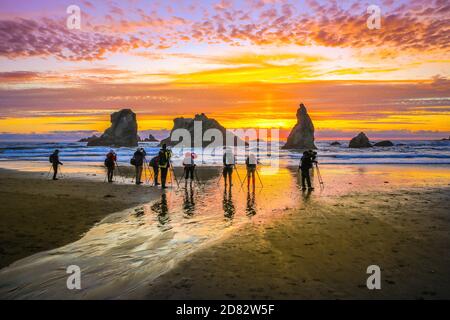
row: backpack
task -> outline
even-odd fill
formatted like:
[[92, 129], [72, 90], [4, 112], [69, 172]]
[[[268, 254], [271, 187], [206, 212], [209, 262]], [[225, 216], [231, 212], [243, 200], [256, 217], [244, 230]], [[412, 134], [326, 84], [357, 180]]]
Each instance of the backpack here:
[[105, 168], [106, 167], [111, 167], [115, 164], [114, 163], [113, 159], [107, 157], [104, 161]]
[[130, 164], [134, 166], [136, 165], [136, 158], [134, 157], [130, 159]]
[[159, 164], [159, 156], [157, 156], [153, 157], [150, 161], [150, 166], [155, 167], [157, 167]]

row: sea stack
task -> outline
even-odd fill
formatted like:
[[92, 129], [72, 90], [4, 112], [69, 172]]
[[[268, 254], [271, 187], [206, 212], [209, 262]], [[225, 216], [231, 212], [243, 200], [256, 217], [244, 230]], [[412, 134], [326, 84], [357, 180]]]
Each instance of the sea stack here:
[[297, 111], [297, 123], [288, 136], [287, 143], [281, 148], [286, 149], [317, 149], [314, 143], [314, 126], [312, 121], [308, 114], [307, 110], [304, 104], [302, 103]]
[[383, 141], [378, 142], [374, 144], [374, 147], [391, 147], [395, 145], [390, 141], [388, 140], [383, 140]]
[[130, 109], [123, 109], [115, 113], [111, 114], [111, 127], [106, 130], [103, 135], [95, 139], [90, 140], [87, 145], [90, 146], [103, 146], [126, 147], [136, 147], [138, 144], [138, 133], [137, 135], [138, 127], [136, 118], [136, 114]]
[[364, 132], [360, 132], [356, 137], [352, 138], [349, 144], [349, 148], [368, 148], [372, 147], [371, 143], [370, 143], [369, 139]]
[[146, 138], [140, 141], [145, 142], [159, 142], [159, 140], [158, 140], [151, 134], [149, 134], [148, 138]]
[[[172, 134], [175, 130], [179, 129], [183, 129], [187, 130], [190, 134], [191, 138], [190, 144], [186, 141], [186, 145], [194, 147], [194, 128], [195, 122], [201, 122], [202, 132], [202, 138], [205, 133], [208, 129], [216, 129], [220, 131], [224, 141], [220, 141], [221, 145], [226, 145], [226, 139], [227, 129], [220, 124], [216, 119], [209, 118], [203, 113], [199, 114], [195, 114], [194, 118], [182, 118], [184, 117], [174, 119], [174, 125], [172, 129], [169, 137], [161, 141], [160, 145], [166, 144], [168, 146], [174, 146], [182, 142], [178, 140], [172, 140]], [[240, 138], [232, 134], [234, 138], [234, 145], [238, 144], [245, 144]], [[202, 148], [206, 147], [212, 143], [212, 141], [204, 141], [201, 138], [202, 142]]]

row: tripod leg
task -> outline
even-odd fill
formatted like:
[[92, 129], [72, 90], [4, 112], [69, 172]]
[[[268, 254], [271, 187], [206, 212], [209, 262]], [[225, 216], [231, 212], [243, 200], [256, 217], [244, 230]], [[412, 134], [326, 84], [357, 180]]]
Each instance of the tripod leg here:
[[242, 184], [242, 180], [241, 179], [237, 168], [235, 164], [234, 167], [237, 174], [239, 182]]
[[196, 168], [194, 168], [194, 172], [196, 180], [199, 186], [202, 186], [202, 183], [201, 183], [199, 178], [197, 172]]
[[244, 178], [244, 179], [241, 184], [241, 188], [239, 189], [242, 189], [244, 184], [245, 184], [246, 179], [247, 181], [248, 176], [247, 174]]
[[179, 183], [176, 176], [173, 168], [172, 163], [170, 163], [169, 172], [171, 169], [173, 176], [173, 177], [175, 180], [179, 189], [179, 186], [180, 188]]
[[223, 169], [222, 172], [219, 172], [219, 176], [217, 180], [217, 184], [218, 186], [223, 176]]
[[53, 166], [51, 165], [49, 170], [47, 174], [47, 178], [49, 178], [50, 175], [52, 170]]
[[261, 185], [261, 187], [265, 187], [264, 186], [260, 177], [258, 170], [256, 168], [256, 171], [259, 181]]

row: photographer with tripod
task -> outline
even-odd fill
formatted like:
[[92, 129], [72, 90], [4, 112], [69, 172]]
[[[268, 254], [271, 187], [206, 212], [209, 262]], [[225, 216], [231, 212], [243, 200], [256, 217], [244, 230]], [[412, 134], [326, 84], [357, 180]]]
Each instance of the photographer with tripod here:
[[171, 151], [168, 149], [166, 144], [163, 144], [158, 156], [159, 156], [159, 168], [161, 172], [161, 188], [163, 189], [167, 188], [166, 185], [166, 181], [169, 168], [170, 170], [171, 165], [170, 163], [172, 155]]
[[231, 148], [226, 148], [224, 153], [223, 156], [223, 169], [222, 174], [224, 179], [225, 189], [227, 186], [227, 177], [229, 182], [229, 186], [231, 189], [232, 184], [232, 180], [233, 170], [236, 166], [235, 165], [235, 156]]
[[138, 148], [134, 154], [132, 159], [130, 160], [130, 164], [134, 166], [135, 166], [136, 176], [136, 184], [138, 185], [142, 184], [141, 178], [142, 178], [143, 169], [146, 153], [146, 151], [142, 148]]
[[116, 166], [117, 156], [115, 152], [111, 149], [108, 154], [107, 154], [105, 159], [104, 164], [107, 169], [107, 177], [108, 183], [112, 183], [113, 181], [115, 166]]
[[302, 190], [306, 190], [308, 186], [310, 191], [314, 190], [311, 183], [310, 169], [312, 169], [314, 163], [317, 163], [316, 156], [317, 158], [317, 153], [310, 150], [311, 151], [307, 151], [303, 152], [303, 155], [300, 161], [299, 169], [301, 172], [302, 186]]
[[187, 187], [188, 180], [190, 177], [190, 184], [192, 185], [194, 178], [195, 168], [196, 166], [194, 162], [195, 157], [195, 153], [187, 152], [183, 161], [184, 172], [185, 184]]
[[49, 160], [49, 161], [52, 165], [53, 171], [54, 172], [53, 176], [53, 180], [58, 180], [57, 176], [58, 172], [58, 169], [59, 165], [64, 165], [62, 164], [64, 163], [60, 162], [59, 155], [59, 150], [57, 149], [50, 155]]

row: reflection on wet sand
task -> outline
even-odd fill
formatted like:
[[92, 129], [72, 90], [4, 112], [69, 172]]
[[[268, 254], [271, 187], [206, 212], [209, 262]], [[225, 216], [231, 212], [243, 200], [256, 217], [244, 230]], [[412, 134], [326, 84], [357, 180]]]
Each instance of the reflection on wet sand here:
[[229, 220], [232, 220], [234, 216], [236, 211], [235, 207], [233, 203], [232, 194], [232, 190], [231, 186], [230, 188], [225, 187], [224, 189], [223, 198], [223, 203], [224, 217]]
[[167, 203], [167, 195], [164, 191], [161, 195], [161, 199], [155, 203], [151, 206], [151, 210], [156, 213], [157, 213], [157, 218], [161, 226], [165, 225], [170, 221], [168, 204]]
[[188, 188], [186, 184], [184, 191], [183, 206], [183, 210], [187, 217], [190, 217], [194, 215], [195, 211], [194, 191], [194, 189], [191, 183]]
[[311, 188], [306, 190], [302, 190], [302, 197], [305, 203], [307, 203], [310, 199], [312, 192]]
[[257, 211], [256, 212], [255, 194], [255, 190], [254, 187], [251, 193], [248, 189], [247, 194], [247, 201], [246, 212], [248, 217], [252, 217], [252, 216], [256, 215]]

